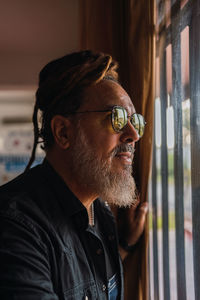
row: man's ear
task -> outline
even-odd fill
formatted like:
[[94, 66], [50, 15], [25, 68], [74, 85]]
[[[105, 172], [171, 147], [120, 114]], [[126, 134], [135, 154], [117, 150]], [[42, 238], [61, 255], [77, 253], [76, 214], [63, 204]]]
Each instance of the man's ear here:
[[51, 125], [52, 133], [54, 137], [55, 142], [58, 146], [64, 150], [68, 148], [69, 148], [70, 144], [69, 136], [69, 132], [71, 127], [71, 123], [69, 119], [60, 115], [56, 115], [52, 118], [51, 123]]

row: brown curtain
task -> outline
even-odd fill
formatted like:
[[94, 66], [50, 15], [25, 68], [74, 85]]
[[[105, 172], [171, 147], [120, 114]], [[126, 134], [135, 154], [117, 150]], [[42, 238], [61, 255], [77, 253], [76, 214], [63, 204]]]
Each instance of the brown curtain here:
[[[141, 113], [145, 117], [147, 124], [144, 137], [137, 143], [136, 154], [134, 161], [134, 176], [138, 185], [141, 201], [147, 201], [148, 180], [150, 171], [151, 159], [153, 116], [154, 60], [154, 0], [90, 0], [80, 1], [80, 30], [81, 34], [80, 38], [81, 42], [80, 48], [100, 51], [111, 54], [119, 63], [119, 71], [121, 84], [127, 91], [132, 99], [137, 112]], [[148, 297], [147, 274], [148, 276], [147, 256], [148, 236], [148, 227], [146, 223], [145, 232], [136, 251], [128, 256], [124, 262], [125, 284], [125, 300], [146, 300]], [[126, 211], [123, 216], [126, 218]]]

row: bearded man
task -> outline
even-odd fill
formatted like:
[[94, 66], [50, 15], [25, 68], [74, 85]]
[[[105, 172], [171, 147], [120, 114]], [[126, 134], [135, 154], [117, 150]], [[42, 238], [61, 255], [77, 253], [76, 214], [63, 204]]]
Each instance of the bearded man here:
[[[49, 63], [41, 70], [33, 115], [34, 133], [34, 144], [31, 159], [24, 173], [0, 188], [0, 229], [0, 299], [18, 300], [41, 299], [47, 300], [68, 299], [123, 299], [123, 274], [119, 251], [123, 260], [127, 252], [133, 248], [143, 230], [147, 208], [146, 204], [140, 204], [137, 215], [132, 221], [126, 236], [118, 238], [123, 245], [119, 245], [114, 219], [109, 206], [130, 207], [137, 203], [137, 196], [135, 184], [132, 174], [132, 166], [135, 144], [143, 135], [145, 124], [144, 118], [136, 113], [130, 97], [118, 82], [117, 65], [109, 55], [87, 51], [83, 51], [64, 56]], [[42, 141], [46, 156], [42, 164], [29, 169], [35, 157], [36, 146]], [[38, 120], [41, 113], [41, 125]]]

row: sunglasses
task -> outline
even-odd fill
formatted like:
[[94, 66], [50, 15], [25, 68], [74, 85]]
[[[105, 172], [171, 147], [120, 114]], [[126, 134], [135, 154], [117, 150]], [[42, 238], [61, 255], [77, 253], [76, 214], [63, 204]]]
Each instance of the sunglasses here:
[[111, 112], [111, 120], [112, 126], [115, 132], [119, 132], [122, 131], [127, 124], [129, 118], [132, 125], [138, 134], [138, 136], [141, 138], [143, 136], [146, 123], [143, 116], [139, 114], [135, 113], [134, 113], [130, 116], [128, 116], [127, 110], [124, 108], [120, 106], [113, 106], [112, 108], [108, 110], [90, 111], [70, 112], [73, 114], [96, 112]]

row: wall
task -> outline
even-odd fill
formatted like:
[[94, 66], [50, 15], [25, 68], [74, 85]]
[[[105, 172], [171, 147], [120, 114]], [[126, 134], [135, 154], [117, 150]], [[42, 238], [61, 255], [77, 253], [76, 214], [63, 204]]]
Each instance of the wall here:
[[52, 59], [63, 55], [67, 53], [78, 49], [79, 45], [79, 27], [78, 4], [79, 0], [16, 0], [0, 0], [0, 64], [1, 68], [0, 73], [0, 87], [9, 85], [35, 85], [37, 82], [37, 74], [42, 66]]
[[[39, 71], [45, 64], [51, 60], [71, 52], [79, 49], [79, 0], [0, 0], [0, 185], [5, 182], [11, 179], [24, 170], [31, 152], [33, 140], [33, 134], [31, 120], [34, 102], [34, 97], [37, 86], [38, 76]], [[38, 146], [37, 155], [38, 159], [44, 155], [42, 150]]]

